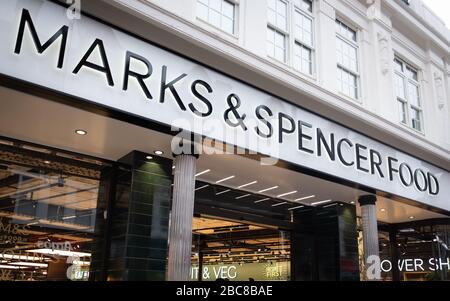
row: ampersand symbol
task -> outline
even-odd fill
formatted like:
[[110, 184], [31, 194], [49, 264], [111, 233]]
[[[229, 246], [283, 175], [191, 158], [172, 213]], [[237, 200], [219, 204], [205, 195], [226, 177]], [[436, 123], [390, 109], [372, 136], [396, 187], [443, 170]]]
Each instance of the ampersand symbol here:
[[210, 276], [209, 272], [208, 267], [205, 267], [202, 274], [202, 279], [209, 279], [210, 277]]
[[[244, 131], [248, 130], [247, 129], [246, 125], [244, 123], [245, 117], [246, 119], [246, 113], [241, 116], [237, 110], [241, 105], [241, 101], [239, 97], [235, 94], [230, 94], [227, 99], [227, 103], [229, 107], [224, 113], [224, 118], [226, 123], [232, 127], [234, 127], [241, 126]], [[229, 117], [230, 112], [234, 115], [235, 122], [231, 121]], [[235, 100], [235, 103], [233, 103], [233, 100]]]

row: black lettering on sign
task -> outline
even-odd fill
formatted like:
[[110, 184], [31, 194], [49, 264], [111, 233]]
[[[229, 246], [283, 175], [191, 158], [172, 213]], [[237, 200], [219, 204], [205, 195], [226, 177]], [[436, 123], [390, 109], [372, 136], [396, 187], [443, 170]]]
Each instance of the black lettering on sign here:
[[261, 111], [265, 111], [265, 112], [269, 117], [273, 117], [273, 113], [267, 106], [263, 105], [260, 105], [256, 108], [255, 112], [258, 120], [265, 124], [268, 129], [268, 133], [266, 134], [261, 131], [258, 126], [256, 128], [255, 126], [256, 133], [260, 136], [264, 138], [268, 138], [272, 137], [273, 133], [273, 125], [262, 116]]
[[186, 108], [179, 95], [174, 85], [182, 79], [188, 75], [184, 73], [180, 75], [179, 76], [168, 83], [166, 83], [167, 81], [167, 66], [163, 65], [162, 68], [161, 84], [160, 93], [160, 98], [159, 102], [164, 104], [165, 98], [165, 93], [167, 89], [169, 89], [174, 97], [178, 105], [182, 111], [186, 111]]
[[[106, 75], [109, 86], [114, 86], [114, 82], [104, 46], [103, 41], [97, 38], [92, 44], [87, 51], [73, 71], [74, 74], [77, 74], [83, 66], [90, 68], [103, 73]], [[101, 60], [103, 65], [99, 65], [88, 61], [89, 58], [93, 52], [97, 47], [100, 54]]]
[[26, 24], [27, 24], [36, 48], [39, 54], [41, 54], [61, 36], [61, 40], [57, 66], [60, 70], [63, 66], [66, 46], [68, 34], [68, 26], [64, 25], [47, 41], [43, 44], [41, 43], [34, 25], [29, 12], [27, 9], [23, 9], [22, 12], [17, 39], [14, 52], [19, 55], [22, 47], [23, 39]]
[[212, 93], [213, 91], [210, 85], [206, 82], [202, 80], [195, 80], [191, 85], [191, 91], [195, 97], [202, 101], [206, 106], [207, 108], [207, 112], [203, 112], [199, 111], [191, 102], [188, 106], [192, 112], [198, 116], [202, 117], [206, 117], [212, 114], [213, 109], [210, 101], [198, 91], [198, 86], [200, 86], [204, 88], [208, 93]]
[[[153, 69], [151, 63], [144, 57], [132, 52], [128, 51], [126, 53], [125, 66], [123, 86], [123, 90], [126, 91], [128, 90], [128, 85], [129, 77], [133, 77], [137, 80], [143, 91], [148, 99], [152, 99], [153, 98], [144, 81], [146, 79], [152, 75]], [[130, 70], [131, 59], [138, 60], [146, 65], [147, 71], [145, 74], [140, 74], [134, 71]]]

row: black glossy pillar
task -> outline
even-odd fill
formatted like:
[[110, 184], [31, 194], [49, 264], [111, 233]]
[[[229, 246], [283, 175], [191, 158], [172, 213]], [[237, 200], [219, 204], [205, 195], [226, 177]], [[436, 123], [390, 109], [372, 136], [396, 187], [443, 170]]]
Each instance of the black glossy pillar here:
[[309, 281], [313, 280], [328, 281], [359, 281], [359, 275], [358, 248], [357, 237], [356, 210], [354, 205], [343, 203], [333, 203], [325, 206], [305, 208], [297, 211], [294, 215], [294, 219], [295, 227], [292, 236], [292, 273], [293, 280], [302, 280]]
[[118, 170], [116, 174], [114, 199], [109, 217], [111, 226], [110, 231], [110, 246], [108, 257], [105, 264], [107, 280], [122, 280], [135, 281], [164, 280], [166, 271], [168, 242], [169, 208], [171, 196], [172, 172], [172, 160], [155, 156], [149, 159], [146, 154], [134, 151], [119, 160], [120, 164], [125, 164], [129, 169]]

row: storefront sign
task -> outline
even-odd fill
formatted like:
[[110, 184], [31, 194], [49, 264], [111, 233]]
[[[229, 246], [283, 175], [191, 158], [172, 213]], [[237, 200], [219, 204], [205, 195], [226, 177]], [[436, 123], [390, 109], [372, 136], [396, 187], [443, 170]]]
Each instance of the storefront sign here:
[[177, 126], [211, 138], [277, 158], [320, 172], [450, 211], [450, 176], [448, 172], [289, 103], [278, 98], [130, 35], [85, 16], [80, 19], [67, 19], [65, 7], [45, 0], [12, 0], [2, 2], [0, 13], [0, 73], [130, 114], [171, 126]]
[[[396, 269], [400, 272], [404, 273], [431, 272], [448, 271], [450, 268], [450, 258], [406, 258], [402, 259], [399, 259], [396, 264]], [[382, 272], [387, 273], [391, 272], [395, 267], [395, 263], [387, 259], [382, 260], [377, 256], [370, 256], [367, 260], [366, 275], [368, 280], [380, 279]]]
[[[232, 265], [227, 266], [225, 265], [217, 265], [215, 266], [207, 266], [203, 267], [202, 276], [202, 280], [206, 280], [227, 279], [233, 280], [237, 277], [236, 266]], [[199, 275], [199, 271], [200, 272], [198, 267], [192, 267], [191, 270], [191, 279], [198, 279]]]

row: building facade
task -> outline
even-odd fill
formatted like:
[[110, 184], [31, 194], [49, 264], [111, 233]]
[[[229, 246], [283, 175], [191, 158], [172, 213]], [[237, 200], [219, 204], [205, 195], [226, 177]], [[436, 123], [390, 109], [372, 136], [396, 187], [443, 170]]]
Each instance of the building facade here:
[[0, 3], [0, 165], [0, 280], [178, 280], [209, 281], [224, 278], [232, 280], [449, 280], [450, 262], [450, 29], [419, 0], [186, 0], [182, 1], [142, 0], [55, 1], [45, 0], [13, 0]]

